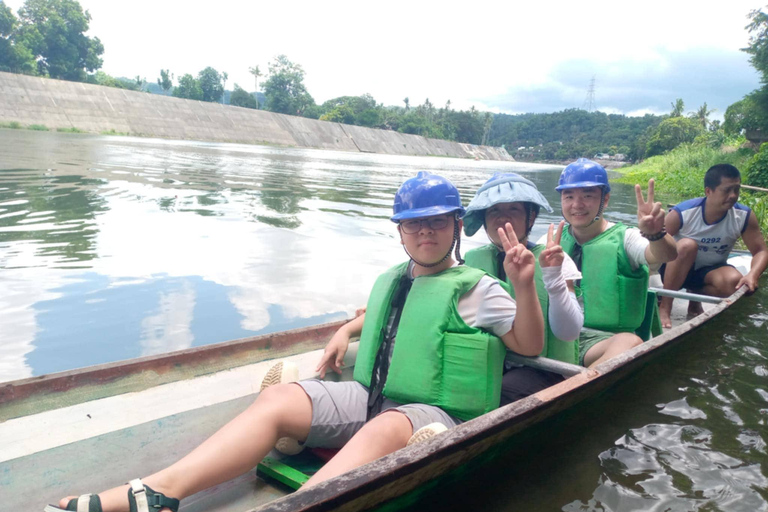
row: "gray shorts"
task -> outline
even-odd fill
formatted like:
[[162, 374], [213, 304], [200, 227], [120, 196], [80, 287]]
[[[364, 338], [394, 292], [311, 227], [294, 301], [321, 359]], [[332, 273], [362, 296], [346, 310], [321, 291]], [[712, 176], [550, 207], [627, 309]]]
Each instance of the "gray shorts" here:
[[580, 332], [579, 343], [579, 364], [584, 366], [584, 359], [586, 354], [592, 347], [598, 343], [615, 335], [616, 333], [592, 329], [584, 327]]
[[[312, 419], [310, 432], [304, 444], [310, 447], [341, 448], [359, 431], [366, 422], [367, 412], [368, 389], [356, 381], [337, 382], [314, 380], [307, 380], [295, 383], [302, 387], [312, 401]], [[410, 421], [414, 432], [430, 423], [439, 422], [450, 428], [462, 422], [449, 415], [438, 407], [422, 404], [414, 404], [402, 405], [385, 398], [382, 408], [382, 412], [390, 409], [394, 409], [404, 414]]]

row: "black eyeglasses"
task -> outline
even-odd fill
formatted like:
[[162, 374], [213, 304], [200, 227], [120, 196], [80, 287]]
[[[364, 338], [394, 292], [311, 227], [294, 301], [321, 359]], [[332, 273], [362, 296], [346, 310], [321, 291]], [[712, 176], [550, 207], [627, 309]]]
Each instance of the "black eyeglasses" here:
[[399, 224], [403, 232], [407, 234], [414, 234], [418, 232], [425, 223], [431, 230], [440, 230], [446, 228], [449, 222], [449, 217], [443, 216], [438, 217], [432, 217], [424, 219], [419, 219], [404, 221]]

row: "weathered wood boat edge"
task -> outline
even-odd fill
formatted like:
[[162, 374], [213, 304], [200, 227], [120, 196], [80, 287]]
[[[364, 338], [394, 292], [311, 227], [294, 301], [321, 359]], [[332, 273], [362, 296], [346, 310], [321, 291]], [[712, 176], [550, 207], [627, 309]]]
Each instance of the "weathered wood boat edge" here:
[[68, 406], [110, 396], [147, 389], [172, 382], [193, 378], [261, 361], [280, 358], [324, 347], [330, 337], [346, 320], [309, 327], [272, 333], [215, 344], [195, 347], [177, 351], [39, 376], [15, 381], [0, 383], [0, 422], [10, 419]]

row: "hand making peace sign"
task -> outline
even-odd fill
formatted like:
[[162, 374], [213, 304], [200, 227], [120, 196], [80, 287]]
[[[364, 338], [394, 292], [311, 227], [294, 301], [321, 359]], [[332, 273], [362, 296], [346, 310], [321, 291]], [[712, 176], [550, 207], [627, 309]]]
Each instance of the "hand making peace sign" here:
[[659, 233], [664, 227], [664, 223], [666, 212], [661, 207], [661, 202], [654, 202], [654, 180], [650, 179], [648, 183], [648, 202], [644, 200], [642, 191], [639, 184], [635, 185], [637, 204], [638, 227], [643, 234], [652, 235]]
[[556, 236], [554, 233], [554, 224], [550, 224], [547, 236], [546, 249], [539, 254], [539, 262], [541, 267], [561, 266], [564, 259], [564, 253], [560, 244], [565, 222], [565, 220], [561, 220], [558, 226]]
[[503, 264], [506, 274], [513, 286], [532, 283], [535, 270], [535, 258], [532, 252], [519, 242], [513, 227], [511, 223], [506, 223], [504, 227], [498, 228], [499, 236], [504, 250], [506, 254]]

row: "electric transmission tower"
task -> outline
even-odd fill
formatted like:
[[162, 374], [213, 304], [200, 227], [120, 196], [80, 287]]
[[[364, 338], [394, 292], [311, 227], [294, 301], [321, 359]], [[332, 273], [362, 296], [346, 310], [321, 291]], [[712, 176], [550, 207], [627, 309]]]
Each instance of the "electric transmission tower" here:
[[586, 97], [584, 103], [583, 107], [586, 111], [591, 112], [594, 110], [595, 104], [595, 85], [596, 79], [594, 74], [590, 81]]

